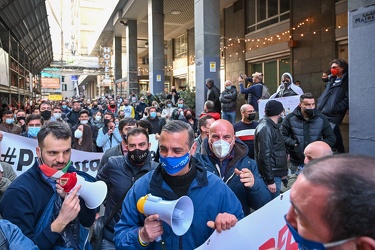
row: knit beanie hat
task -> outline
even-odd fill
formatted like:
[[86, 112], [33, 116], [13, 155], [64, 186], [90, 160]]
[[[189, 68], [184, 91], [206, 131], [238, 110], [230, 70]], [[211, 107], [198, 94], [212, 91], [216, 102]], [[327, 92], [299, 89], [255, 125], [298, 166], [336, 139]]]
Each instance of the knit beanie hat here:
[[284, 109], [282, 103], [278, 101], [274, 100], [271, 100], [267, 102], [265, 106], [265, 114], [268, 116], [274, 116], [278, 115], [282, 113]]

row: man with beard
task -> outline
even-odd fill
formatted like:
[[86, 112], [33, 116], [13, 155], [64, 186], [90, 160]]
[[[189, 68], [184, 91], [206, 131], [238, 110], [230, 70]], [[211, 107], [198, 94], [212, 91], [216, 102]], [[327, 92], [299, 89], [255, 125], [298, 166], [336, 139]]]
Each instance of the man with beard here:
[[326, 142], [331, 148], [335, 143], [335, 136], [327, 118], [318, 111], [315, 107], [315, 97], [310, 93], [306, 93], [300, 96], [300, 102], [293, 112], [287, 115], [283, 121], [280, 130], [283, 135], [286, 147], [290, 156], [290, 167], [292, 175], [296, 171], [298, 167], [303, 167], [304, 161], [304, 150], [311, 142], [318, 141]]
[[[148, 134], [143, 128], [132, 128], [127, 134], [126, 146], [127, 154], [125, 155], [110, 157], [108, 162], [104, 166], [98, 173], [96, 179], [104, 181], [107, 184], [108, 190], [105, 207], [105, 221], [112, 214], [114, 214], [108, 223], [104, 226], [103, 239], [103, 249], [115, 249], [113, 242], [114, 225], [119, 221], [121, 213], [121, 205], [118, 209], [116, 206], [120, 199], [122, 201], [129, 190], [136, 180], [151, 170], [156, 168], [157, 162], [151, 161], [150, 148], [151, 144], [149, 143]], [[117, 212], [112, 211], [117, 208]]]
[[238, 122], [234, 124], [234, 130], [236, 134], [236, 137], [246, 144], [248, 148], [248, 155], [251, 159], [255, 159], [254, 156], [254, 133], [256, 128], [258, 124], [258, 122], [254, 120], [256, 116], [256, 111], [252, 105], [248, 104], [243, 104], [240, 109], [242, 117], [241, 121], [238, 121]]
[[84, 200], [79, 197], [77, 193], [81, 186], [79, 185], [69, 194], [65, 192], [61, 186], [58, 178], [67, 172], [75, 172], [86, 179], [86, 181], [95, 181], [95, 179], [88, 175], [75, 169], [72, 165], [70, 160], [71, 154], [71, 131], [68, 125], [64, 123], [54, 121], [44, 126], [38, 134], [38, 145], [36, 148], [37, 159], [32, 167], [14, 180], [5, 193], [0, 204], [0, 212], [3, 218], [8, 220], [18, 226], [26, 236], [32, 240], [40, 249], [53, 249], [56, 247], [66, 247], [63, 249], [87, 249], [87, 244], [88, 230], [84, 228], [92, 225], [95, 219], [95, 209], [89, 209], [85, 204]]

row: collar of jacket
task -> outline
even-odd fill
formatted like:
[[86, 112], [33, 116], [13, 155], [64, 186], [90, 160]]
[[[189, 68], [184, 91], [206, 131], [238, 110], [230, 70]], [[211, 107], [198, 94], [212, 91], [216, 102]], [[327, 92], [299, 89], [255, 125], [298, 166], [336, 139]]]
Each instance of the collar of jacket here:
[[[161, 165], [160, 163], [153, 173], [151, 179], [149, 187], [152, 194], [158, 196], [162, 198], [166, 198], [169, 200], [173, 199], [177, 199], [179, 198], [167, 185], [163, 180], [162, 175], [161, 169]], [[195, 164], [197, 171], [196, 177], [194, 181], [192, 183], [189, 189], [190, 190], [193, 188], [197, 188], [208, 185], [207, 172], [203, 165], [193, 157], [191, 157], [189, 164]], [[166, 189], [167, 186], [170, 189]]]
[[268, 117], [266, 117], [262, 118], [262, 119], [269, 123], [271, 123], [271, 124], [274, 128], [279, 129], [278, 124], [275, 123], [272, 119]]

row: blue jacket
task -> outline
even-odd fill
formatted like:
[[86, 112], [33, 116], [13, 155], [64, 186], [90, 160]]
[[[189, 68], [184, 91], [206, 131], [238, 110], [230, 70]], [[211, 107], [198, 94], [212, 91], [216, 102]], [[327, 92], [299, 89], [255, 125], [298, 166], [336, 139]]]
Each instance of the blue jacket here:
[[[35, 234], [35, 229], [48, 203], [55, 192], [50, 183], [45, 180], [40, 169], [37, 160], [32, 167], [14, 180], [7, 190], [0, 203], [0, 214], [6, 219], [17, 225], [27, 237], [31, 239], [40, 249], [52, 249], [62, 234], [51, 231], [51, 223], [48, 224], [40, 234]], [[81, 198], [80, 203], [79, 222], [85, 227], [89, 227], [95, 222], [95, 209], [88, 209]], [[76, 172], [75, 168], [71, 166], [68, 170], [68, 172]]]
[[[271, 194], [262, 178], [261, 178], [255, 161], [247, 156], [248, 147], [243, 142], [237, 139], [233, 148], [234, 152], [233, 157], [229, 162], [227, 166], [227, 170], [225, 176], [222, 176], [219, 165], [221, 164], [218, 158], [212, 152], [208, 145], [208, 138], [205, 138], [202, 144], [200, 153], [195, 156], [205, 163], [205, 168], [216, 175], [223, 178], [224, 181], [236, 195], [242, 205], [245, 216], [250, 214], [250, 207], [255, 210], [260, 208], [267, 203], [272, 200]], [[242, 170], [243, 168], [247, 168], [252, 172], [255, 181], [253, 186], [250, 188], [244, 186], [239, 177], [235, 174], [234, 169]]]
[[258, 100], [262, 97], [263, 83], [260, 82], [253, 85], [247, 88], [244, 88], [243, 84], [240, 82], [239, 86], [240, 88], [240, 92], [243, 94], [249, 94], [248, 100], [248, 104], [252, 105], [255, 111], [259, 112], [258, 104]]
[[[213, 230], [206, 225], [207, 221], [215, 220], [217, 214], [226, 212], [234, 215], [239, 219], [243, 219], [243, 214], [240, 203], [231, 190], [215, 175], [208, 173], [192, 156], [190, 164], [196, 164], [197, 172], [196, 178], [192, 183], [187, 194], [193, 202], [194, 206], [194, 218], [191, 226], [184, 236], [176, 236], [169, 225], [163, 222], [163, 228], [164, 232], [162, 236], [165, 242], [165, 249], [193, 249], [201, 245], [212, 234]], [[116, 249], [145, 249], [138, 241], [138, 231], [143, 224], [146, 217], [137, 211], [136, 204], [140, 198], [150, 193], [163, 199], [168, 200], [174, 200], [179, 198], [163, 180], [160, 164], [157, 169], [148, 173], [135, 182], [135, 183], [129, 191], [123, 203], [122, 212], [120, 220], [115, 227], [115, 233], [114, 240]], [[161, 242], [151, 242], [146, 249], [162, 249]]]
[[103, 152], [104, 152], [109, 149], [116, 146], [121, 143], [122, 139], [122, 138], [117, 127], [115, 129], [111, 136], [107, 134], [108, 130], [108, 129], [105, 125], [104, 127], [99, 129], [97, 138], [96, 139], [96, 145], [103, 148]]
[[6, 220], [0, 220], [0, 249], [4, 250], [13, 249], [22, 249], [35, 250], [39, 249], [30, 239], [25, 236], [17, 226], [13, 224]]

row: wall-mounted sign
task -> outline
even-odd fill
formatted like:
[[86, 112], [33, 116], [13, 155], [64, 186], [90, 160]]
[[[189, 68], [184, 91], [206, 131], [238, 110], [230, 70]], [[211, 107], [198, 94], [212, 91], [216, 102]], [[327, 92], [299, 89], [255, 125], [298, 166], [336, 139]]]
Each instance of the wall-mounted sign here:
[[210, 62], [210, 72], [216, 72], [216, 62]]
[[41, 78], [41, 84], [43, 89], [60, 89], [60, 78]]

